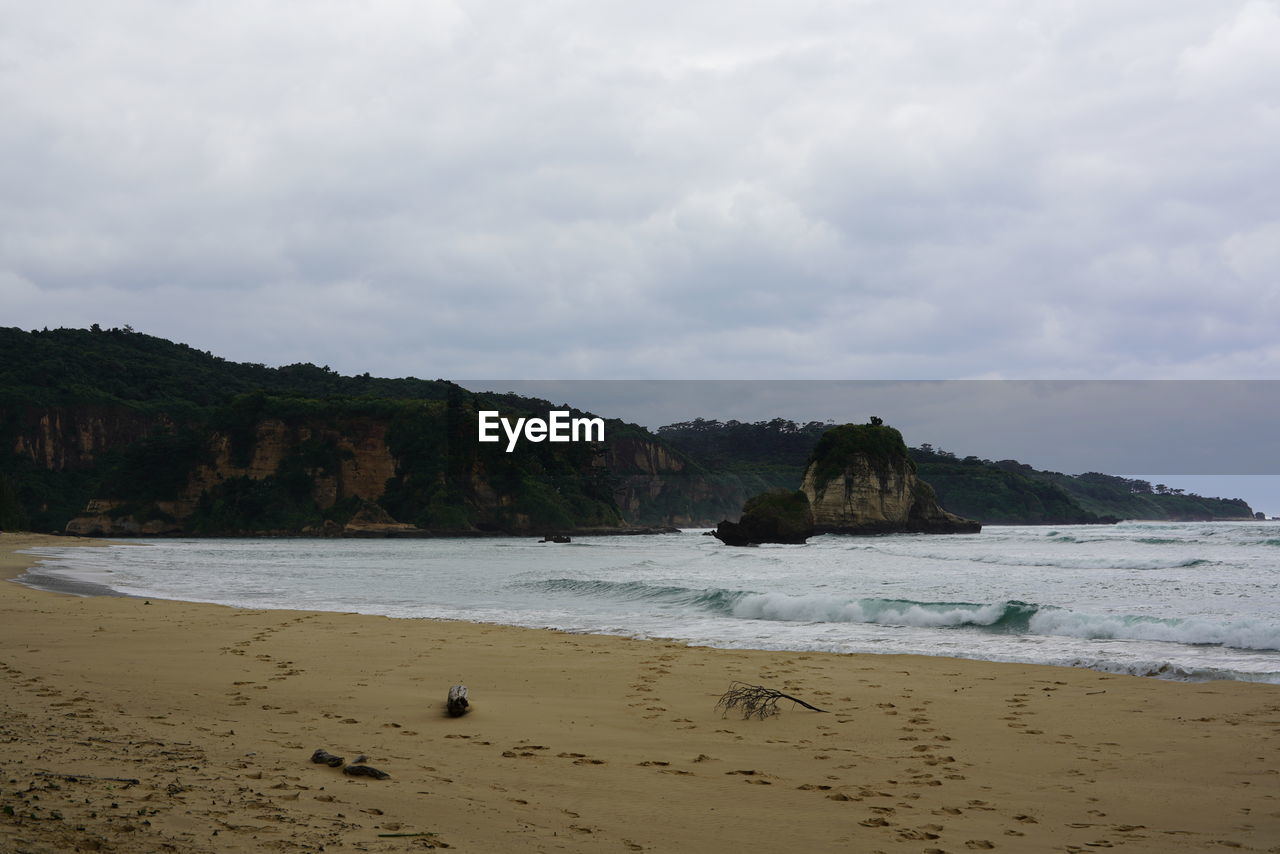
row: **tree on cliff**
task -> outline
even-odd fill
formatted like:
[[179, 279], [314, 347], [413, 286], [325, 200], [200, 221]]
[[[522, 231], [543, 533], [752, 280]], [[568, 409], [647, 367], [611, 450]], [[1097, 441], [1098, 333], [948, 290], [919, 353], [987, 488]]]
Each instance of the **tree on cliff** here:
[[19, 500], [15, 489], [3, 473], [0, 473], [0, 530], [19, 530], [27, 528], [29, 523], [27, 517]]

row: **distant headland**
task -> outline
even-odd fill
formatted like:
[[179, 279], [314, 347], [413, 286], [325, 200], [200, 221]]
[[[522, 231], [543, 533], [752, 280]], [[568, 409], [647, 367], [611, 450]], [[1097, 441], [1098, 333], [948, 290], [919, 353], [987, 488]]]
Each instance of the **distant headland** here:
[[[26, 331], [0, 327], [0, 529], [116, 536], [403, 536], [643, 532], [712, 525], [739, 516], [747, 499], [774, 487], [808, 493], [819, 531], [839, 529], [828, 509], [846, 501], [819, 470], [806, 476], [810, 456], [833, 425], [775, 420], [750, 424], [697, 420], [650, 429], [537, 398], [470, 390], [446, 380], [341, 375], [327, 367], [301, 363], [277, 368], [231, 360], [127, 328]], [[1110, 475], [1045, 473], [1011, 460], [965, 459], [923, 443], [902, 458], [936, 495], [937, 521], [953, 516], [985, 523], [1062, 524], [1142, 519], [1241, 519], [1255, 515], [1242, 500], [1209, 498]], [[521, 441], [478, 442], [485, 412], [498, 412], [520, 431]], [[562, 423], [579, 441], [527, 441], [529, 425]]]

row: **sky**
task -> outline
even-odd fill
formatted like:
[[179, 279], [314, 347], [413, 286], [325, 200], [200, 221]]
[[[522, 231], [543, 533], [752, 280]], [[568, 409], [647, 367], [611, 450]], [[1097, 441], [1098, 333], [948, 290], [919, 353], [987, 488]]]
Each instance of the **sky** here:
[[244, 362], [325, 364], [345, 373], [461, 379], [1280, 379], [1280, 0], [1075, 0], [646, 2], [535, 0], [522, 4], [439, 0], [46, 0], [0, 4], [0, 326], [128, 326]]

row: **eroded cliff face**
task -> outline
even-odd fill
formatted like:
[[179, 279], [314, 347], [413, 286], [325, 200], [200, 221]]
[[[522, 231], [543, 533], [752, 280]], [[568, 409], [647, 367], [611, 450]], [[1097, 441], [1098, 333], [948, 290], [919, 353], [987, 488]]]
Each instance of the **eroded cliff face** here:
[[[324, 535], [408, 535], [417, 530], [410, 519], [393, 519], [379, 504], [397, 478], [402, 492], [412, 478], [435, 477], [443, 485], [444, 472], [410, 475], [402, 471], [388, 438], [389, 422], [375, 417], [354, 417], [282, 420], [268, 416], [234, 431], [197, 429], [199, 447], [188, 462], [173, 461], [181, 485], [162, 499], [141, 501], [100, 488], [66, 526], [67, 533], [96, 536], [158, 536], [233, 530]], [[606, 442], [589, 466], [606, 469], [622, 523], [637, 526], [696, 526], [737, 513], [750, 492], [735, 478], [705, 473], [658, 442], [638, 437], [624, 437]], [[52, 471], [91, 466], [104, 452], [117, 451], [183, 427], [161, 417], [87, 411], [43, 411], [18, 436], [15, 448], [36, 464]], [[208, 505], [239, 489], [239, 495], [256, 494], [250, 484], [276, 482], [290, 475], [303, 484], [304, 500], [313, 502], [325, 518], [348, 519], [341, 525], [312, 514], [313, 521], [290, 526], [264, 522], [258, 527], [209, 527]], [[534, 522], [507, 488], [508, 481], [474, 459], [463, 472], [453, 472], [461, 481], [460, 498], [472, 523], [482, 531], [534, 530]], [[361, 509], [349, 517], [352, 498]], [[347, 505], [329, 513], [341, 501]]]
[[[208, 438], [208, 462], [197, 464], [189, 473], [179, 496], [172, 500], [148, 502], [143, 506], [111, 496], [94, 497], [81, 514], [70, 521], [65, 529], [71, 534], [100, 536], [158, 535], [183, 533], [202, 498], [223, 483], [238, 478], [260, 481], [278, 474], [283, 464], [307, 442], [329, 449], [330, 464], [303, 469], [312, 482], [311, 497], [322, 510], [346, 498], [358, 498], [373, 504], [382, 496], [387, 480], [395, 474], [396, 462], [386, 441], [387, 425], [372, 419], [350, 419], [339, 428], [317, 425], [290, 425], [276, 419], [264, 419], [255, 426], [251, 453], [247, 461], [237, 461], [231, 435], [213, 431]], [[391, 519], [376, 519], [358, 514], [352, 521], [367, 534], [381, 525], [387, 530], [404, 528]]]
[[839, 472], [823, 481], [824, 469], [818, 462], [811, 463], [806, 470], [801, 489], [810, 500], [816, 533], [867, 534], [908, 532], [923, 533], [977, 533], [981, 524], [951, 514], [939, 506], [932, 488], [918, 478], [905, 454], [896, 460], [865, 453], [853, 453], [843, 459]]
[[800, 488], [809, 498], [814, 517], [815, 528], [824, 533], [855, 527], [864, 528], [889, 527], [904, 523], [915, 500], [914, 475], [907, 472], [905, 464], [875, 468], [866, 454], [856, 456], [840, 475], [822, 484], [818, 479], [818, 467], [812, 463], [806, 471]]
[[143, 414], [131, 410], [100, 407], [53, 407], [27, 410], [15, 419], [13, 453], [47, 470], [59, 472], [90, 467], [106, 451], [136, 442], [157, 431], [172, 427], [172, 421], [166, 417]]
[[624, 519], [632, 524], [692, 527], [712, 524], [728, 515], [736, 517], [748, 495], [747, 490], [732, 477], [716, 478], [694, 470], [678, 455], [659, 443], [631, 437], [608, 441], [599, 464], [607, 467], [617, 478], [614, 498]]
[[129, 503], [121, 500], [95, 498], [90, 500], [83, 513], [70, 521], [65, 529], [67, 533], [79, 536], [158, 536], [182, 533], [183, 529], [180, 519], [176, 514], [181, 512], [181, 502], [157, 502], [149, 508], [146, 514], [135, 514]]
[[387, 481], [395, 474], [396, 462], [386, 441], [387, 429], [385, 423], [370, 419], [350, 419], [339, 428], [314, 425], [291, 426], [277, 419], [265, 419], [256, 425], [252, 454], [246, 466], [236, 465], [230, 436], [220, 433], [213, 433], [210, 443], [214, 456], [213, 464], [199, 466], [193, 473], [184, 497], [190, 500], [198, 499], [201, 493], [227, 479], [241, 477], [259, 480], [277, 474], [283, 463], [305, 443], [314, 442], [332, 449], [337, 460], [336, 469], [315, 467], [308, 471], [315, 481], [312, 496], [320, 508], [327, 509], [342, 499], [353, 496], [373, 502], [382, 496]]

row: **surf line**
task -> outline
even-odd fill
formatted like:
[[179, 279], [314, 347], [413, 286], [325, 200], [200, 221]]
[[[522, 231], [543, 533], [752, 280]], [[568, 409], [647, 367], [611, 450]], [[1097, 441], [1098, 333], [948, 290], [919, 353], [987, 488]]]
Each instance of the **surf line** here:
[[499, 442], [502, 438], [498, 433], [499, 426], [507, 439], [506, 452], [512, 453], [521, 438], [534, 443], [545, 441], [560, 443], [573, 442], [604, 442], [604, 418], [572, 417], [568, 410], [551, 410], [546, 419], [536, 417], [515, 419], [514, 426], [509, 419], [502, 417], [498, 411], [478, 411], [478, 442]]

